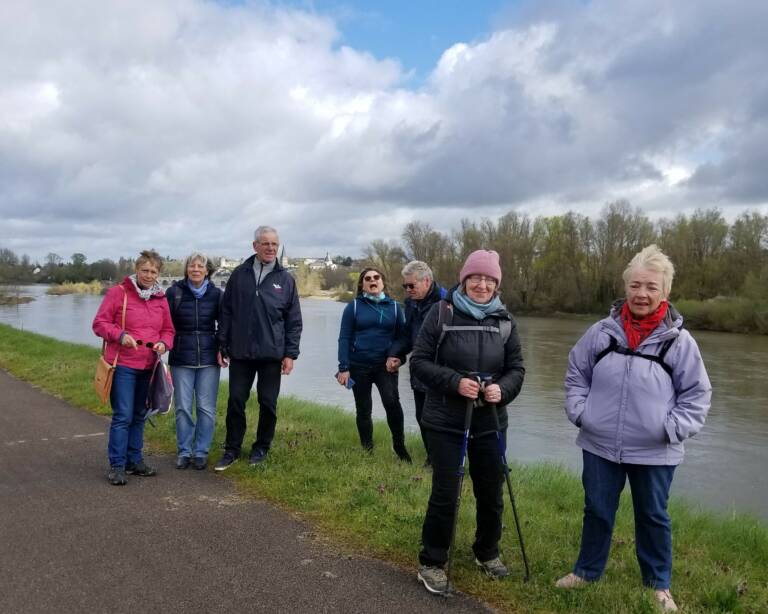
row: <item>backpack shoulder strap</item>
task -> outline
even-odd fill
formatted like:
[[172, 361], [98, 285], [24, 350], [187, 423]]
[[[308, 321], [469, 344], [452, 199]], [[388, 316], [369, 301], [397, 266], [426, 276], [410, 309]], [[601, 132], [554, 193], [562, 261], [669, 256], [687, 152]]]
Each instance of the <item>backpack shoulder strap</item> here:
[[616, 350], [617, 346], [616, 338], [611, 335], [609, 335], [610, 340], [609, 345], [596, 355], [593, 367], [608, 354]]
[[500, 332], [502, 339], [502, 344], [506, 346], [506, 342], [510, 339], [512, 328], [512, 321], [508, 319], [500, 320], [499, 327]]
[[444, 340], [447, 330], [451, 326], [453, 319], [453, 307], [445, 300], [440, 300], [438, 304], [438, 324], [440, 327], [440, 334], [435, 349], [435, 362], [437, 362], [437, 358], [440, 346]]

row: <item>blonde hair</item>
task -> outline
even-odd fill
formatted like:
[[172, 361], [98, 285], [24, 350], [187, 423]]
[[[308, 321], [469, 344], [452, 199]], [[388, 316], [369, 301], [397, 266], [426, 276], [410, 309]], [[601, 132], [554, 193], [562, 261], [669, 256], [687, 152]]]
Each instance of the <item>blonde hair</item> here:
[[163, 266], [163, 260], [159, 253], [153, 249], [148, 250], [143, 250], [140, 254], [135, 263], [136, 269], [145, 263], [150, 262], [156, 266], [159, 272], [161, 271]]
[[663, 274], [662, 275], [662, 291], [665, 298], [669, 297], [674, 276], [674, 266], [670, 259], [665, 255], [657, 245], [651, 244], [636, 254], [630, 261], [624, 271], [622, 276], [625, 284], [629, 283], [629, 279], [634, 269], [639, 268], [643, 268]]

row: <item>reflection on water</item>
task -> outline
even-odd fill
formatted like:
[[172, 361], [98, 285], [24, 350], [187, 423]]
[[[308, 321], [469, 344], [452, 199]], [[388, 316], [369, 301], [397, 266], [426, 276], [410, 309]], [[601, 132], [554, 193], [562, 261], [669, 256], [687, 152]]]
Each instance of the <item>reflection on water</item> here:
[[[768, 519], [768, 379], [764, 375], [765, 360], [768, 355], [768, 337], [699, 332], [694, 334], [703, 354], [714, 389], [713, 405], [703, 432], [686, 444], [686, 459], [676, 473], [673, 493], [683, 494], [707, 507], [751, 512]], [[574, 444], [576, 429], [567, 421], [563, 409], [563, 378], [569, 349], [592, 322], [588, 321], [520, 317], [519, 326], [526, 364], [526, 378], [522, 393], [510, 409], [509, 456], [522, 461], [544, 460], [560, 463], [579, 471], [581, 452]], [[300, 357], [291, 376], [283, 378], [283, 392], [354, 411], [353, 394], [335, 383], [337, 337], [343, 305], [331, 301], [303, 300], [302, 305], [304, 324]], [[91, 332], [91, 322], [102, 297], [74, 295], [56, 297], [44, 295], [45, 287], [24, 287], [26, 293], [38, 299], [25, 305], [0, 307], [0, 321], [23, 329], [50, 335], [63, 340], [99, 346], [100, 342]], [[401, 370], [400, 389], [408, 428], [416, 428], [407, 368]], [[379, 398], [374, 398], [374, 415], [384, 417]]]

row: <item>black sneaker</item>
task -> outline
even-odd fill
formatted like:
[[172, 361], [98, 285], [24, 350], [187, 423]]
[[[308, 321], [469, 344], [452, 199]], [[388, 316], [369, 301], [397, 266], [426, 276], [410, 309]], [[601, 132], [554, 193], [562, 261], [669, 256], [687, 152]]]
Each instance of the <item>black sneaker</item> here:
[[214, 466], [215, 471], [224, 471], [230, 467], [234, 463], [238, 460], [236, 455], [230, 451], [225, 451], [225, 452], [221, 459], [216, 463], [215, 468]]
[[186, 469], [190, 466], [191, 462], [191, 458], [188, 456], [178, 456], [176, 462], [176, 469], [182, 470]]
[[158, 473], [154, 467], [147, 465], [143, 460], [136, 463], [129, 463], [126, 465], [125, 472], [128, 474], [134, 475], [142, 477], [151, 477], [156, 475]]
[[398, 458], [402, 461], [408, 464], [412, 464], [412, 459], [404, 445], [394, 446], [393, 449]]
[[266, 460], [268, 450], [260, 448], [255, 448], [251, 453], [249, 459], [249, 465], [254, 466]]
[[123, 466], [112, 466], [109, 471], [108, 478], [109, 482], [113, 485], [126, 485], [127, 481], [125, 467]]
[[195, 470], [205, 470], [207, 467], [207, 458], [203, 457], [195, 457], [193, 461], [193, 465]]

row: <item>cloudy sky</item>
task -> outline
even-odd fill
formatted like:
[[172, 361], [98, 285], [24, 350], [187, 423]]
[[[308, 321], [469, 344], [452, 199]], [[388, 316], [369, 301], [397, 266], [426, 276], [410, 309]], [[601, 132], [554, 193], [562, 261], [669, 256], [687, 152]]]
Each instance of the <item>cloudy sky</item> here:
[[448, 231], [462, 218], [494, 217], [514, 209], [535, 216], [572, 210], [596, 216], [604, 204], [623, 197], [655, 218], [717, 205], [729, 219], [746, 209], [768, 213], [768, 54], [763, 28], [768, 21], [768, 4], [763, 0], [572, 0], [527, 2], [506, 0], [256, 1], [166, 0], [2, 0], [0, 10], [0, 246], [38, 258], [82, 252], [91, 260], [132, 254], [149, 245], [176, 257], [195, 249], [233, 256], [249, 254], [253, 228], [261, 223], [277, 227], [290, 255], [358, 254], [373, 238], [394, 239], [409, 220], [421, 220]]

